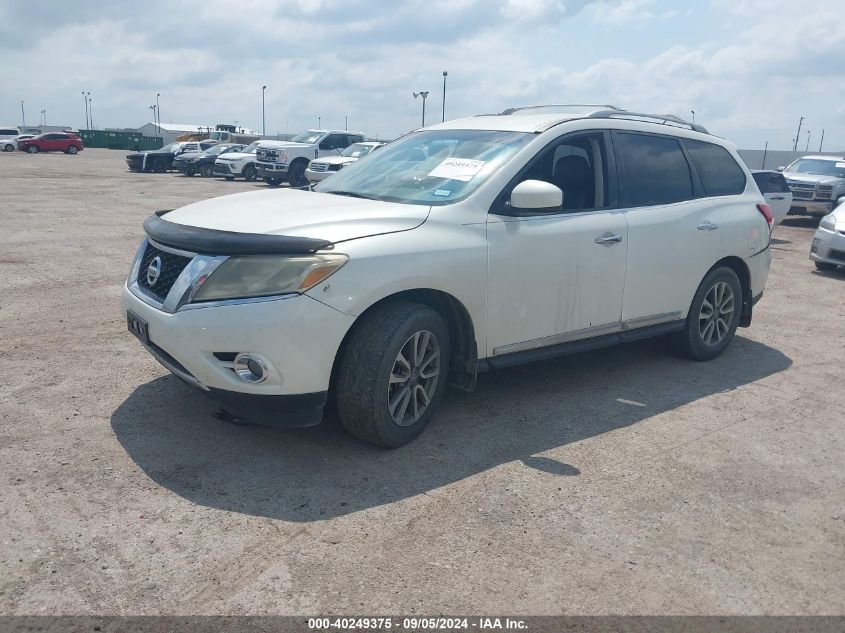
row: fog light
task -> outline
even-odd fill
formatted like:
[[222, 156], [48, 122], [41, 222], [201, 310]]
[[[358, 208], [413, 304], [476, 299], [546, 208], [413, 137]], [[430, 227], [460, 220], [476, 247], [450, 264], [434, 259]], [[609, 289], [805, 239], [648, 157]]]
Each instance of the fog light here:
[[253, 383], [260, 383], [265, 381], [269, 374], [266, 363], [261, 359], [249, 354], [240, 353], [234, 358], [233, 369], [238, 377], [246, 382]]

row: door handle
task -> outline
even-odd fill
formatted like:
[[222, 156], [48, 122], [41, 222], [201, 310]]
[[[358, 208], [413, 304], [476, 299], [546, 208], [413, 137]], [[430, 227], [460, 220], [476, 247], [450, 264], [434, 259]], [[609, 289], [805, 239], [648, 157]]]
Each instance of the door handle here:
[[715, 224], [708, 220], [706, 220], [697, 226], [698, 230], [705, 230], [710, 231], [718, 229], [718, 225]]
[[773, 196], [769, 199], [774, 200], [783, 200], [786, 198], [783, 196]]
[[618, 234], [613, 234], [607, 233], [594, 239], [594, 243], [601, 245], [610, 245], [622, 242], [622, 236]]

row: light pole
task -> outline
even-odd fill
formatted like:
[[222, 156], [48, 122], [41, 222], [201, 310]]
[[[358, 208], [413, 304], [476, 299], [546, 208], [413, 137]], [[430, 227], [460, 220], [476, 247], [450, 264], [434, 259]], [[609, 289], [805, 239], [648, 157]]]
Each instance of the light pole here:
[[692, 120], [693, 125], [695, 122], [695, 110], [691, 110]]
[[156, 119], [156, 123], [158, 130], [159, 134], [161, 134], [161, 127], [160, 108], [159, 101], [160, 93], [157, 93], [156, 98], [156, 107], [155, 111]]
[[819, 151], [821, 154], [822, 150], [823, 143], [825, 131], [823, 128], [821, 135], [820, 143], [819, 147]]
[[429, 91], [423, 91], [419, 92], [414, 92], [413, 95], [415, 99], [421, 96], [422, 100], [422, 127], [425, 127], [425, 108], [426, 100], [429, 94]]
[[348, 115], [345, 115], [345, 131], [348, 131]]
[[321, 129], [321, 118], [322, 117], [318, 116], [318, 124], [317, 128], [320, 129]]
[[157, 106], [154, 104], [148, 106], [148, 109], [152, 110], [154, 118], [154, 124], [156, 127], [157, 132], [161, 137], [161, 130], [157, 122]]
[[46, 114], [47, 110], [46, 109], [42, 109], [44, 110], [41, 110], [41, 120], [44, 121], [40, 124], [46, 126]]
[[445, 122], [445, 113], [446, 91], [446, 80], [448, 73], [445, 69], [442, 73], [443, 79], [443, 85], [442, 108], [442, 121]]
[[267, 86], [263, 84], [262, 89], [262, 136], [266, 136], [266, 130], [265, 109], [265, 93]]
[[89, 97], [89, 109], [91, 120], [91, 130], [95, 129], [93, 119], [93, 99]]
[[93, 119], [90, 92], [85, 93], [87, 103], [89, 120], [88, 121], [89, 129], [93, 129]]
[[806, 145], [805, 152], [808, 152], [809, 151], [809, 147], [811, 134], [811, 130], [808, 129], [807, 132], [807, 141]]
[[88, 106], [84, 91], [82, 91], [83, 101], [84, 99], [85, 113], [85, 126], [87, 130], [89, 128], [88, 117]]
[[25, 128], [25, 117], [24, 102], [25, 101], [21, 100], [22, 124], [22, 128]]
[[797, 147], [800, 137], [801, 128], [804, 120], [805, 120], [805, 117], [801, 116], [799, 120], [799, 124], [795, 139], [794, 140], [793, 151], [797, 151]]

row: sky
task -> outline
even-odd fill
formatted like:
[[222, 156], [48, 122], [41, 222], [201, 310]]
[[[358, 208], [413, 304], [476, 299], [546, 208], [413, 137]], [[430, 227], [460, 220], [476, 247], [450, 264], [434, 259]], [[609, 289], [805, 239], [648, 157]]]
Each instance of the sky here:
[[443, 71], [447, 71], [446, 118], [450, 119], [530, 104], [595, 103], [691, 118], [745, 149], [791, 149], [800, 117], [805, 117], [798, 147], [817, 150], [823, 128], [825, 152], [845, 149], [845, 0], [466, 0], [146, 0], [139, 2], [104, 0], [0, 0], [0, 125], [21, 124], [21, 100], [28, 125], [38, 124], [43, 109], [48, 124], [84, 127], [85, 105], [81, 91], [91, 92], [94, 127], [134, 128], [152, 120], [151, 104], [159, 97], [162, 122], [208, 125], [231, 123], [262, 130], [262, 88], [265, 84], [266, 133], [295, 132], [314, 127], [350, 129], [378, 138], [392, 138], [420, 126], [422, 101], [412, 93], [429, 90], [425, 122], [436, 123], [442, 116]]

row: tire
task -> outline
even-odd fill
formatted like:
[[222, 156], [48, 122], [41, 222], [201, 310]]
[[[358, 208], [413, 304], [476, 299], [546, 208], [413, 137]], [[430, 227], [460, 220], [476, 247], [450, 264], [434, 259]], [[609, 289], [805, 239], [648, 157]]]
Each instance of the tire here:
[[213, 176], [213, 172], [214, 168], [213, 164], [209, 164], [200, 166], [200, 175], [203, 177], [208, 178]]
[[235, 180], [236, 179], [232, 176], [226, 176], [225, 179], [226, 181], [230, 181], [230, 182]]
[[304, 160], [297, 160], [292, 163], [288, 171], [288, 181], [291, 187], [306, 187], [310, 184], [305, 174], [308, 163]]
[[282, 181], [280, 178], [266, 177], [264, 177], [264, 182], [270, 186], [275, 187], [277, 187], [281, 185]]
[[676, 340], [677, 347], [683, 355], [694, 360], [712, 360], [722, 354], [733, 338], [741, 317], [743, 302], [742, 288], [739, 279], [734, 271], [727, 267], [718, 267], [709, 272], [699, 286], [692, 301], [684, 330], [678, 333]]
[[187, 177], [192, 177], [196, 174], [195, 170], [191, 167], [186, 167], [184, 174]]
[[16, 148], [15, 144], [8, 143], [3, 146], [3, 151], [7, 152], [11, 152], [15, 150]]
[[818, 262], [814, 262], [817, 270], [827, 272], [833, 271], [837, 269], [837, 264], [835, 264], [824, 262], [820, 262], [816, 261]]
[[[335, 391], [338, 416], [345, 429], [353, 436], [380, 447], [393, 448], [403, 445], [420, 434], [435, 414], [446, 388], [449, 370], [450, 346], [448, 327], [439, 313], [425, 305], [408, 302], [397, 302], [378, 307], [357, 326], [340, 354]], [[422, 351], [415, 360], [414, 348]]]
[[72, 145], [67, 148], [66, 153], [67, 153], [71, 155], [75, 155], [78, 153], [78, 149], [76, 146]]
[[251, 182], [256, 180], [257, 172], [255, 166], [250, 163], [243, 168], [242, 173], [245, 181]]
[[35, 154], [39, 152], [40, 151], [38, 147], [33, 145], [32, 145], [27, 148], [27, 152], [31, 154]]

